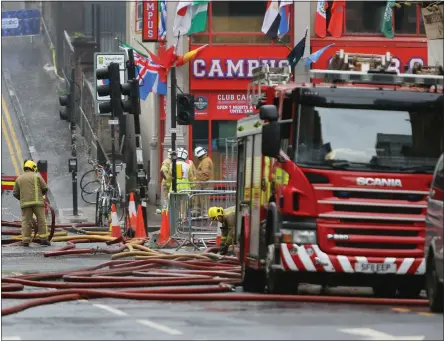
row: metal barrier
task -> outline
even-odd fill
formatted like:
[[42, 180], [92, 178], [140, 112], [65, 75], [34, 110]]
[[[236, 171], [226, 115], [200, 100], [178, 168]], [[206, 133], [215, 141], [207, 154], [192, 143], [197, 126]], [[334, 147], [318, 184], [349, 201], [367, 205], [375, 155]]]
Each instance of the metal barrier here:
[[[181, 191], [177, 193], [169, 193], [170, 240], [164, 245], [168, 245], [170, 241], [175, 241], [180, 245], [175, 249], [178, 250], [184, 246], [191, 244], [195, 249], [199, 250], [201, 244], [204, 249], [209, 241], [216, 239], [217, 233], [217, 223], [209, 219], [208, 214], [208, 208], [214, 206], [226, 208], [235, 205], [236, 195], [236, 190], [201, 190]], [[222, 183], [214, 181], [214, 185]]]

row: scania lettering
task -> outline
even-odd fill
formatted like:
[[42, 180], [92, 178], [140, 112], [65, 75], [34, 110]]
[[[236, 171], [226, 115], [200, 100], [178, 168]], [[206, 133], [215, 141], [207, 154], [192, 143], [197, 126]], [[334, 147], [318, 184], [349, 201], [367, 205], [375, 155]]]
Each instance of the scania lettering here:
[[[310, 70], [311, 82], [292, 83], [290, 69], [264, 66], [254, 72], [254, 77], [248, 87], [248, 96], [257, 109], [237, 123], [238, 158], [236, 227], [244, 290], [275, 293], [297, 293], [300, 283], [330, 285], [373, 287], [374, 295], [382, 297], [417, 297], [424, 286], [425, 263], [424, 258], [424, 241], [426, 201], [435, 164], [444, 149], [444, 114], [443, 75], [432, 72], [425, 74], [398, 74], [386, 71], [390, 61], [389, 55], [383, 55], [377, 69], [370, 72], [344, 71], [347, 60], [340, 61], [327, 70]], [[374, 58], [365, 65], [360, 56], [348, 58], [362, 69], [374, 68]]]
[[364, 186], [377, 186], [398, 187], [402, 187], [402, 183], [400, 179], [393, 179], [373, 178], [364, 178], [360, 177], [356, 179], [356, 181], [357, 185]]

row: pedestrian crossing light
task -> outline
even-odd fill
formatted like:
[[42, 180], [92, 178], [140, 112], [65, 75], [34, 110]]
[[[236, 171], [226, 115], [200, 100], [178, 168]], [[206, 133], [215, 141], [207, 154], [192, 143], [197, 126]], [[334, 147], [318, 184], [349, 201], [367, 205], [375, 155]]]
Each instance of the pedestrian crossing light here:
[[131, 114], [138, 115], [140, 114], [140, 106], [139, 97], [140, 97], [138, 80], [134, 79], [130, 79], [127, 83], [122, 84], [121, 89], [121, 93], [128, 98], [121, 102], [122, 107], [123, 111]]
[[100, 114], [107, 114], [111, 113], [113, 117], [118, 117], [123, 115], [121, 100], [120, 72], [118, 63], [112, 63], [106, 68], [96, 70], [96, 76], [97, 80], [105, 80], [105, 84], [97, 86], [97, 92], [100, 97], [110, 96], [110, 100], [99, 103], [99, 110]]
[[71, 109], [72, 111], [71, 104], [71, 96], [72, 95], [69, 94], [65, 95], [59, 96], [59, 103], [62, 108], [60, 109], [59, 114], [61, 120], [68, 121], [71, 115]]
[[177, 97], [177, 124], [180, 125], [191, 125], [194, 120], [195, 111], [194, 110], [194, 95], [190, 94], [178, 94]]

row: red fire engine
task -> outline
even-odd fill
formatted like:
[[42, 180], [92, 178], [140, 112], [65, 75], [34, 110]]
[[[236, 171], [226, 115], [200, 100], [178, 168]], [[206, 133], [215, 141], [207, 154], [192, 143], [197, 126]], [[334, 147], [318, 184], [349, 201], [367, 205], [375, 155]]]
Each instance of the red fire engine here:
[[339, 52], [330, 65], [329, 70], [311, 70], [311, 79], [304, 83], [290, 83], [290, 68], [273, 68], [263, 66], [255, 70], [248, 92], [253, 104], [259, 104], [259, 113], [238, 121], [237, 228], [244, 291], [280, 293], [297, 293], [299, 283], [372, 287], [376, 297], [417, 297], [424, 286], [425, 263], [423, 258], [426, 200], [435, 164], [444, 149], [444, 104], [442, 67], [436, 74], [427, 67], [417, 65], [410, 73], [402, 74], [388, 70], [390, 54], [380, 56], [350, 55]]

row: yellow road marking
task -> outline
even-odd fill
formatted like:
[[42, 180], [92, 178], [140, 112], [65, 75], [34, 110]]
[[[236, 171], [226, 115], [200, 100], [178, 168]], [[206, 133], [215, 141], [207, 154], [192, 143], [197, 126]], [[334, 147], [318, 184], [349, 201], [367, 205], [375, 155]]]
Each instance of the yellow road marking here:
[[2, 97], [2, 105], [4, 116], [6, 117], [6, 121], [9, 127], [11, 135], [11, 138], [14, 144], [17, 154], [18, 161], [20, 162], [20, 165], [23, 165], [23, 158], [20, 145], [15, 133], [15, 130], [13, 126], [10, 114], [3, 96]]
[[15, 155], [13, 147], [11, 141], [9, 137], [8, 131], [2, 115], [2, 130], [5, 137], [6, 142], [10, 153], [12, 163], [15, 170], [17, 176], [21, 175], [20, 174], [20, 169], [17, 164], [16, 155]]
[[402, 312], [410, 312], [410, 309], [406, 308], [392, 308], [393, 311]]
[[435, 314], [427, 312], [419, 312], [416, 314], [423, 316], [435, 316]]

